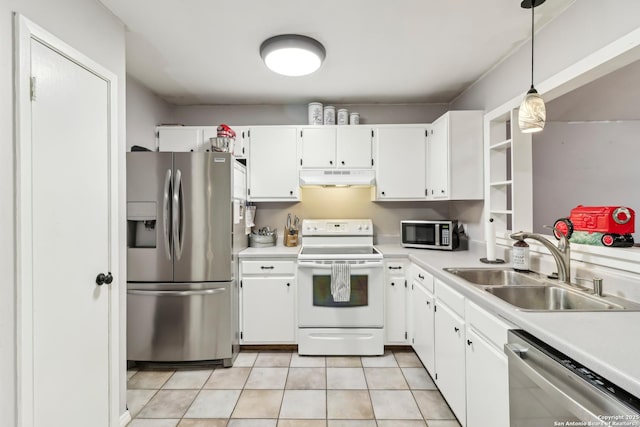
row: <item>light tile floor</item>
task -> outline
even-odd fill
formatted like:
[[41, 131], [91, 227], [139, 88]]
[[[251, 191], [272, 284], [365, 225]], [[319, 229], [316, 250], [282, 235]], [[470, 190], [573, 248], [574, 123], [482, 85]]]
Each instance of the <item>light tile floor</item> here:
[[377, 357], [321, 357], [303, 356], [289, 352], [240, 352], [232, 368], [163, 370], [157, 368], [128, 371], [127, 404], [132, 417], [131, 427], [460, 427], [452, 412], [415, 354], [411, 351], [389, 352]]

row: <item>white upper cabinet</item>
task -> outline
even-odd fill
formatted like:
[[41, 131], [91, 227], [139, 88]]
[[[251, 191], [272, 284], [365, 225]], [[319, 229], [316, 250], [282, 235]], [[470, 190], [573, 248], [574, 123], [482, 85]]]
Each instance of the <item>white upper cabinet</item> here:
[[372, 154], [372, 145], [374, 130], [367, 126], [339, 126], [337, 129], [337, 153], [336, 158], [338, 167], [343, 168], [362, 168], [369, 169], [373, 167]]
[[483, 111], [450, 111], [434, 121], [428, 138], [427, 169], [427, 181], [428, 199], [433, 200], [443, 199], [448, 200], [470, 200], [483, 198]]
[[250, 132], [250, 147], [248, 159], [249, 182], [248, 191], [248, 199], [254, 201], [276, 201], [299, 200], [299, 183], [297, 161], [298, 157], [297, 146], [297, 131], [296, 127], [276, 126], [267, 127], [251, 127]]
[[377, 131], [375, 156], [376, 178], [375, 200], [426, 200], [426, 152], [427, 126], [419, 125], [412, 126], [408, 125], [402, 126], [381, 127]]
[[300, 130], [301, 144], [301, 167], [307, 169], [348, 168], [372, 168], [372, 149], [373, 129], [369, 127], [352, 126], [329, 126], [325, 127], [305, 127]]
[[159, 151], [168, 152], [182, 152], [197, 151], [201, 150], [203, 146], [202, 135], [202, 129], [198, 127], [193, 127], [173, 126], [171, 127], [158, 127], [157, 130]]
[[302, 160], [301, 165], [303, 168], [320, 169], [332, 168], [336, 166], [336, 131], [335, 127], [321, 127], [317, 128], [305, 128], [300, 131], [301, 139]]

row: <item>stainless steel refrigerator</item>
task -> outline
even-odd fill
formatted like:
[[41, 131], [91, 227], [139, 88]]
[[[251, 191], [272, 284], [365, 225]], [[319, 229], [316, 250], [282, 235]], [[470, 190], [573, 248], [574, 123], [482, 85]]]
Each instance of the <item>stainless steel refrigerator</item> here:
[[245, 248], [247, 244], [243, 223], [234, 224], [233, 206], [234, 200], [234, 170], [236, 160], [229, 153], [207, 152], [170, 153], [166, 152], [127, 152], [127, 261], [128, 279], [127, 302], [127, 360], [134, 361], [170, 362], [203, 361], [222, 359], [225, 366], [230, 366], [237, 352], [237, 276], [237, 252]]

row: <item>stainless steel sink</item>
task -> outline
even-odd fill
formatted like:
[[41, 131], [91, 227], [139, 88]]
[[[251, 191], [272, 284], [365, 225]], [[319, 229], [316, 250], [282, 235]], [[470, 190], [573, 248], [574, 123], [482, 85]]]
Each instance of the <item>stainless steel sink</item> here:
[[619, 310], [624, 309], [623, 306], [560, 287], [556, 286], [546, 286], [519, 286], [487, 287], [486, 291], [507, 302], [524, 310], [545, 311], [559, 311], [563, 310], [582, 311]]
[[444, 270], [450, 273], [454, 274], [467, 281], [475, 285], [490, 286], [530, 285], [543, 285], [543, 278], [536, 273], [523, 273], [517, 272], [511, 269], [488, 269], [466, 268], [445, 268]]

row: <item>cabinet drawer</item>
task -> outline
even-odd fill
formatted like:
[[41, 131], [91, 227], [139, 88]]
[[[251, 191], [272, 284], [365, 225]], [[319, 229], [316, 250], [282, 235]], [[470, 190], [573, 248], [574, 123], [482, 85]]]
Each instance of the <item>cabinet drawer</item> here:
[[413, 280], [422, 285], [427, 290], [432, 293], [434, 292], [434, 283], [433, 276], [429, 273], [428, 273], [423, 269], [413, 264], [412, 267], [412, 276]]
[[385, 261], [385, 269], [387, 276], [405, 276], [406, 264], [401, 261]]
[[509, 329], [515, 329], [516, 327], [490, 313], [471, 302], [467, 300], [466, 307], [465, 317], [468, 325], [474, 329], [488, 340], [498, 349], [502, 352], [502, 348], [507, 341], [507, 333]]
[[443, 302], [457, 314], [463, 318], [465, 318], [464, 310], [465, 298], [459, 293], [455, 291], [449, 286], [437, 279], [435, 281], [435, 295], [437, 299]]
[[242, 261], [241, 266], [241, 273], [244, 275], [295, 275], [296, 269], [296, 263], [293, 261], [271, 260], [263, 260], [259, 261]]

